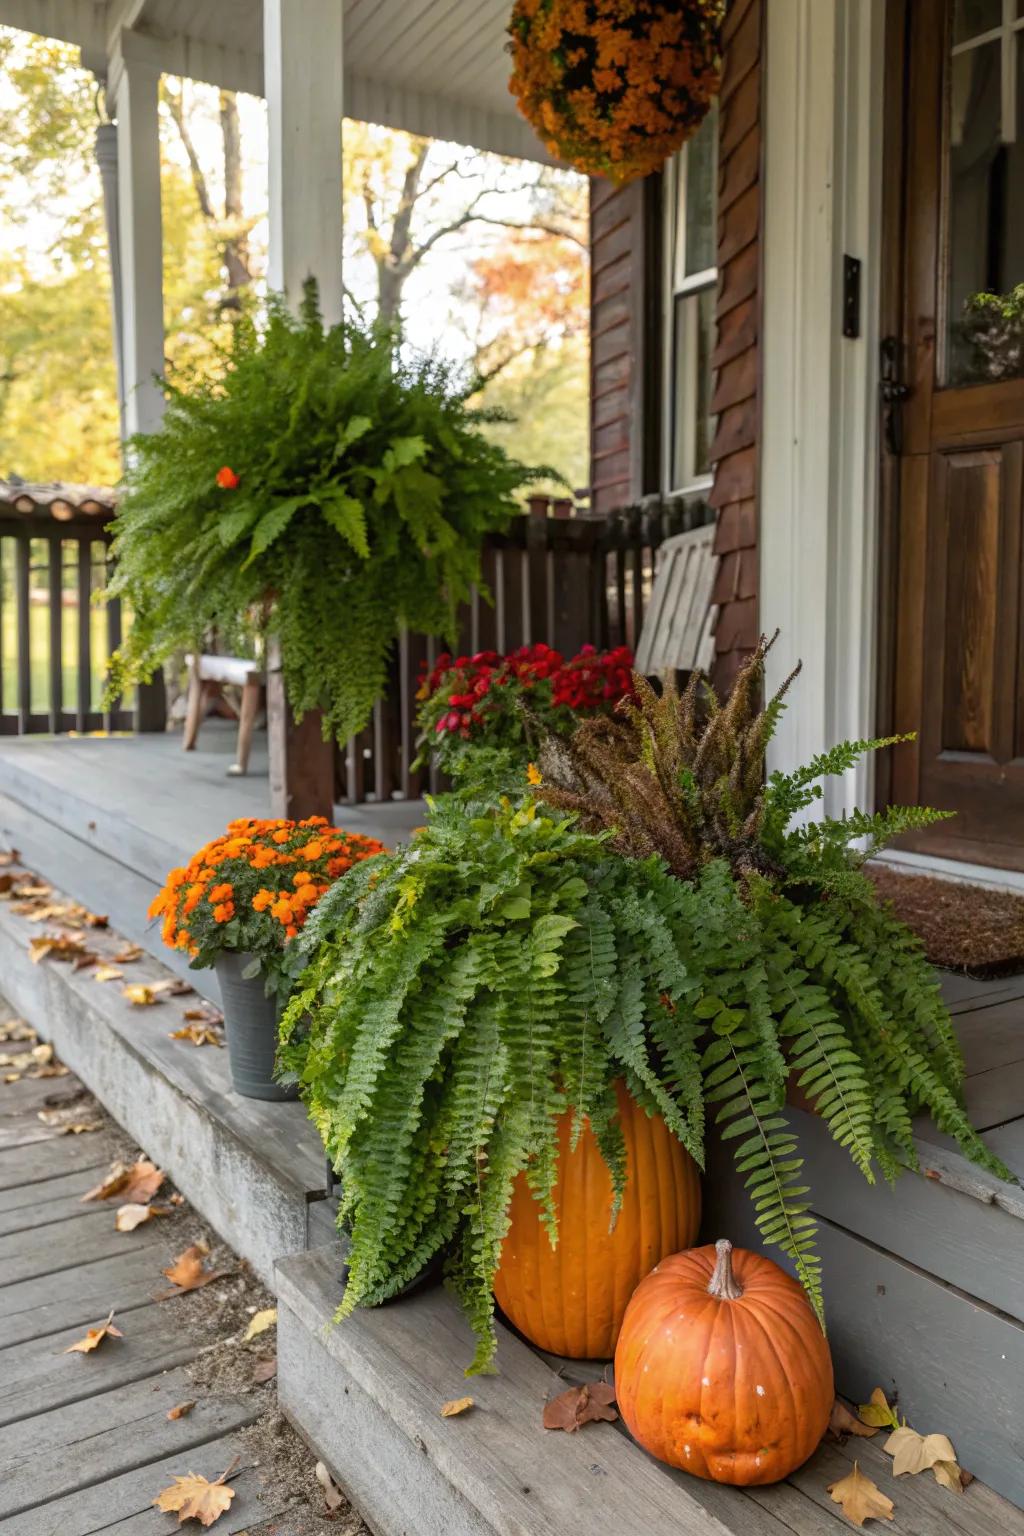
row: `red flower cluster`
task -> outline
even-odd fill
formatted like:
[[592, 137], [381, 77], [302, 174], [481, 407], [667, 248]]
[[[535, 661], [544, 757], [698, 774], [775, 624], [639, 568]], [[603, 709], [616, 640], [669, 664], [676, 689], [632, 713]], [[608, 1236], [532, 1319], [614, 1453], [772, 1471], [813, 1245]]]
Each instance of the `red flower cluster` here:
[[489, 650], [454, 659], [444, 652], [421, 683], [418, 698], [432, 701], [439, 692], [446, 693], [447, 709], [432, 722], [435, 734], [455, 733], [468, 740], [477, 727], [486, 726], [494, 706], [504, 702], [495, 691], [521, 689], [528, 693], [537, 691], [539, 684], [550, 683], [550, 694], [544, 689], [543, 705], [567, 708], [576, 713], [611, 707], [631, 690], [632, 652], [625, 645], [602, 653], [586, 644], [577, 655], [567, 661], [560, 652], [541, 642], [504, 655]]

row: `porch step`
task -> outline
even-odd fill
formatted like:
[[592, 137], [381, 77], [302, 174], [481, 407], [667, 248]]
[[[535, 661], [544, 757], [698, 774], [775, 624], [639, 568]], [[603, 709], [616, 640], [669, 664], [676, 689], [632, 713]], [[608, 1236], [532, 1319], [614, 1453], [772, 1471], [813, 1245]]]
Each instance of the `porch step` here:
[[[838, 1536], [851, 1529], [827, 1493], [827, 1485], [849, 1474], [854, 1457], [897, 1506], [887, 1532], [900, 1536], [1024, 1536], [1024, 1515], [978, 1482], [957, 1499], [926, 1478], [893, 1480], [890, 1460], [873, 1440], [825, 1445], [785, 1484], [741, 1491], [692, 1479], [653, 1460], [632, 1441], [620, 1424], [594, 1423], [573, 1436], [542, 1429], [543, 1402], [566, 1388], [566, 1377], [508, 1329], [499, 1325], [498, 1375], [465, 1381], [461, 1370], [473, 1353], [469, 1329], [454, 1299], [439, 1286], [376, 1310], [359, 1311], [336, 1327], [330, 1322], [341, 1296], [341, 1252], [330, 1246], [284, 1260], [278, 1266], [278, 1391], [282, 1408], [342, 1485], [378, 1536], [570, 1536], [602, 1530], [658, 1536]], [[440, 1417], [443, 1402], [470, 1394], [475, 1406], [457, 1418]], [[567, 1374], [582, 1379], [575, 1363]]]
[[[175, 998], [151, 1007], [134, 1007], [123, 995], [121, 982], [97, 983], [90, 968], [77, 971], [57, 961], [30, 962], [28, 945], [41, 929], [0, 903], [0, 973], [5, 997], [89, 1088], [154, 1161], [165, 1168], [189, 1201], [269, 1285], [277, 1258], [305, 1248], [312, 1230], [324, 1242], [333, 1229], [323, 1204], [324, 1166], [319, 1141], [301, 1104], [252, 1101], [231, 1090], [226, 1050], [168, 1038], [180, 1026], [187, 999]], [[172, 973], [157, 959], [148, 956], [122, 968], [126, 982], [150, 982], [168, 979]], [[114, 931], [89, 930], [89, 946], [109, 960], [126, 941]]]

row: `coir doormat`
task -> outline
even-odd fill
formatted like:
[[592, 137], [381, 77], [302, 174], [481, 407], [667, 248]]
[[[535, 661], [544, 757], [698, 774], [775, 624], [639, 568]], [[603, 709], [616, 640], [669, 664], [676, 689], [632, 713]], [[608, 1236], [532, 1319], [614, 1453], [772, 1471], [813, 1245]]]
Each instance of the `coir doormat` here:
[[950, 880], [899, 872], [885, 864], [873, 863], [866, 868], [882, 898], [891, 902], [898, 916], [923, 940], [929, 960], [937, 966], [985, 978], [1024, 972], [1024, 896]]

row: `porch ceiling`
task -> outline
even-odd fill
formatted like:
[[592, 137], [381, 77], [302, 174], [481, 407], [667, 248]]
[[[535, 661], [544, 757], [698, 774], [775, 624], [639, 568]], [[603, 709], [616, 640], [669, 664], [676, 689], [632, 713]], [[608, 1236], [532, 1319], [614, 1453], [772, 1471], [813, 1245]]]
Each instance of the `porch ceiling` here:
[[[339, 0], [344, 10], [344, 84], [346, 116], [519, 157], [546, 162], [548, 156], [516, 109], [507, 87], [509, 64], [504, 42], [510, 0]], [[0, 0], [0, 22], [80, 45], [85, 65], [104, 75], [109, 59], [116, 74], [119, 57], [144, 60], [167, 72], [258, 95], [263, 93], [263, 0], [81, 0]]]

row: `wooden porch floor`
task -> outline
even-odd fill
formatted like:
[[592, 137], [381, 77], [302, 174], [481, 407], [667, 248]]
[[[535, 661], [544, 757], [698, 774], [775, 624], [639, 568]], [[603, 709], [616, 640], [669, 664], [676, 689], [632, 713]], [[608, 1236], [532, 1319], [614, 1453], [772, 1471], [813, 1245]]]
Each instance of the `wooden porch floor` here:
[[[213, 1481], [238, 1458], [229, 1481], [236, 1498], [216, 1528], [227, 1536], [244, 1530], [251, 1536], [302, 1536], [319, 1527], [290, 1493], [265, 1489], [241, 1431], [265, 1413], [265, 1394], [257, 1391], [205, 1394], [190, 1381], [188, 1366], [222, 1331], [215, 1319], [198, 1328], [181, 1317], [187, 1297], [157, 1304], [153, 1295], [166, 1285], [161, 1270], [196, 1235], [188, 1211], [176, 1212], [170, 1221], [149, 1223], [130, 1234], [114, 1230], [114, 1201], [84, 1205], [80, 1197], [100, 1179], [121, 1149], [121, 1139], [107, 1131], [65, 1136], [41, 1124], [37, 1111], [48, 1101], [67, 1101], [83, 1120], [95, 1119], [92, 1101], [74, 1076], [0, 1084], [0, 1461], [0, 1536], [86, 1536], [114, 1530], [126, 1536], [153, 1536], [176, 1529], [176, 1516], [155, 1511], [151, 1501], [178, 1476], [194, 1471]], [[65, 1352], [113, 1310], [124, 1337], [106, 1340], [91, 1354]], [[172, 1407], [194, 1399], [193, 1408], [175, 1420], [167, 1418]]]

